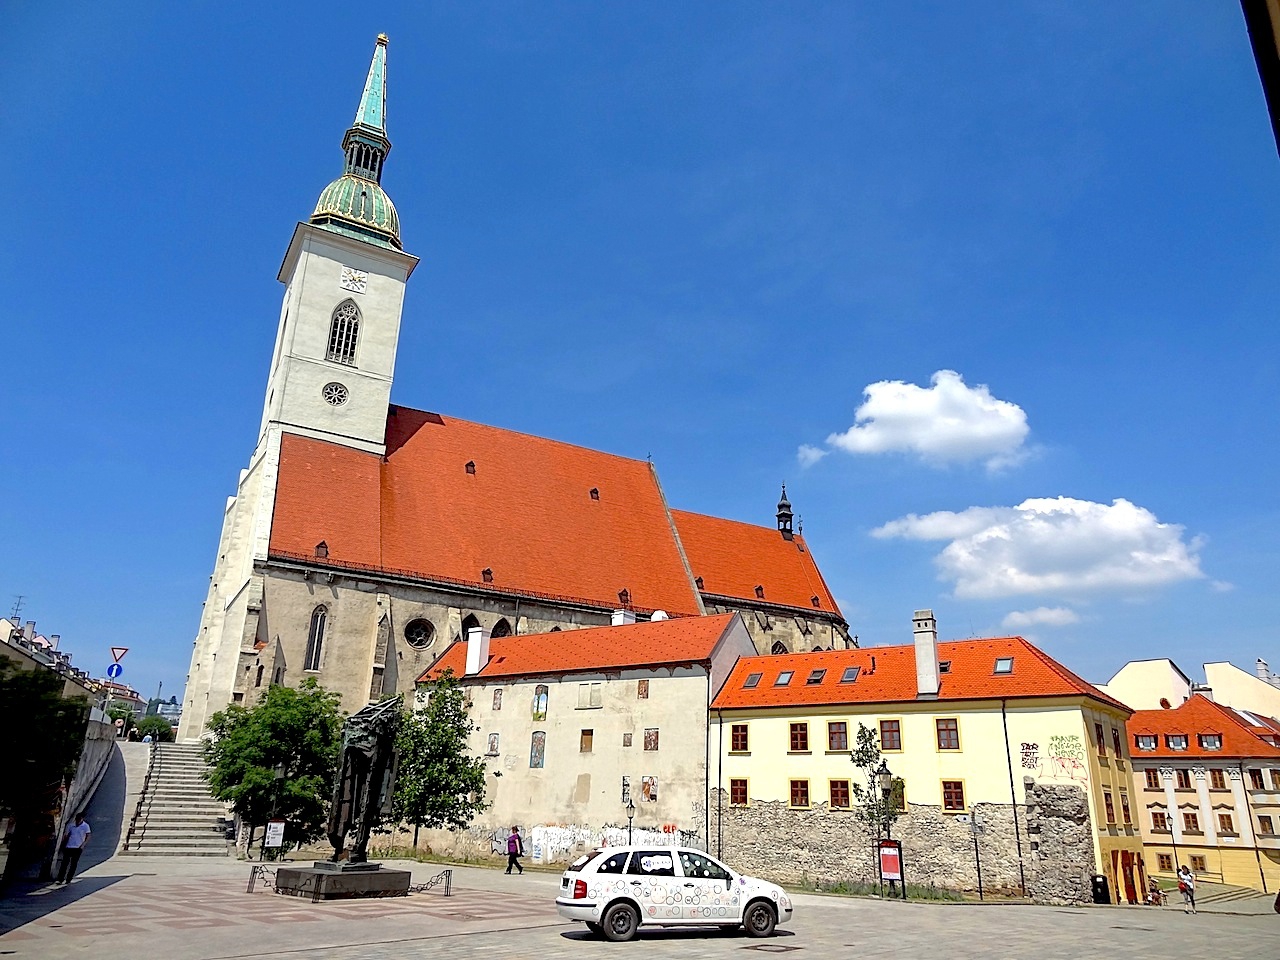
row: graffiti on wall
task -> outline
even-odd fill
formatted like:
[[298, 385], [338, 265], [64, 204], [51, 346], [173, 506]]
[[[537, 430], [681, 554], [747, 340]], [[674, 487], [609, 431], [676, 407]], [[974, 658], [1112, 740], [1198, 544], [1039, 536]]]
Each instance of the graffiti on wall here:
[[1020, 746], [1020, 753], [1021, 767], [1026, 770], [1034, 770], [1038, 771], [1040, 766], [1039, 751], [1039, 743], [1033, 743], [1023, 742]]
[[1047, 749], [1048, 769], [1042, 772], [1049, 776], [1084, 782], [1088, 780], [1088, 774], [1085, 762], [1085, 750], [1081, 739], [1078, 735], [1050, 736]]
[[[575, 854], [598, 847], [619, 846], [629, 843], [661, 847], [684, 846], [701, 847], [701, 833], [696, 830], [682, 830], [678, 824], [663, 824], [655, 826], [635, 826], [629, 831], [626, 825], [609, 824], [596, 828], [581, 824], [543, 824], [533, 826], [528, 832], [531, 855], [534, 862], [547, 862], [571, 859]], [[492, 848], [494, 853], [505, 854], [507, 830], [498, 830], [493, 833]]]
[[644, 801], [658, 801], [658, 781], [656, 777], [650, 776], [642, 776], [642, 782], [641, 799]]

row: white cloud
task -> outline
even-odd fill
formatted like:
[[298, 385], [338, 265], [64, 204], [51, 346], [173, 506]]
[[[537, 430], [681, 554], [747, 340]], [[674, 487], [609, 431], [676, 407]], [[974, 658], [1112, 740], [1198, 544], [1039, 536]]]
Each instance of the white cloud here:
[[1185, 542], [1183, 526], [1159, 522], [1153, 513], [1121, 498], [1107, 504], [1062, 497], [1027, 500], [1014, 507], [973, 507], [960, 512], [943, 511], [921, 516], [911, 514], [871, 531], [875, 537], [949, 542], [935, 559], [941, 580], [954, 582], [954, 595], [961, 598], [992, 598], [1032, 594], [1071, 595], [1110, 589], [1148, 588], [1203, 577], [1198, 554], [1203, 542], [1197, 537]]
[[928, 388], [900, 381], [880, 381], [864, 388], [865, 400], [855, 413], [855, 423], [846, 432], [829, 435], [827, 444], [857, 454], [910, 453], [933, 465], [982, 461], [992, 470], [1012, 466], [1028, 456], [1024, 444], [1029, 432], [1026, 414], [1018, 404], [994, 398], [986, 385], [967, 386], [959, 372], [939, 369], [932, 377]]
[[826, 456], [830, 452], [808, 444], [805, 444], [800, 446], [797, 452], [797, 458], [802, 468], [807, 468], [813, 465]]
[[1021, 611], [1013, 611], [1006, 615], [1002, 622], [1002, 626], [1009, 629], [1023, 629], [1027, 627], [1036, 625], [1055, 626], [1064, 626], [1078, 623], [1080, 618], [1073, 610], [1065, 607], [1045, 607], [1041, 606], [1031, 610]]

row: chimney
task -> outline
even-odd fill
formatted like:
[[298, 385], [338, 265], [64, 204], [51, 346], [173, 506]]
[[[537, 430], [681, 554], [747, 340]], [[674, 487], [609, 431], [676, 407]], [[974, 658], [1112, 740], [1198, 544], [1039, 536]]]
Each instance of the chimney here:
[[1262, 681], [1270, 683], [1270, 674], [1267, 661], [1260, 658], [1256, 660], [1256, 675]]
[[60, 639], [60, 635], [56, 634], [53, 634], [48, 637], [51, 645], [51, 648], [56, 650], [58, 647]]
[[611, 617], [611, 626], [617, 626], [634, 624], [637, 618], [634, 610], [624, 609], [619, 608], [613, 611]]
[[937, 633], [936, 620], [931, 609], [915, 610], [913, 618], [913, 628], [916, 668], [918, 699], [933, 699], [937, 697], [940, 686], [940, 679], [937, 644]]
[[35, 621], [27, 621], [23, 630], [23, 635], [26, 640], [33, 641], [35, 637], [36, 633], [35, 629], [36, 623]]
[[490, 639], [490, 630], [486, 628], [472, 627], [467, 631], [466, 640], [467, 647], [466, 654], [465, 676], [476, 676], [487, 664], [489, 659]]

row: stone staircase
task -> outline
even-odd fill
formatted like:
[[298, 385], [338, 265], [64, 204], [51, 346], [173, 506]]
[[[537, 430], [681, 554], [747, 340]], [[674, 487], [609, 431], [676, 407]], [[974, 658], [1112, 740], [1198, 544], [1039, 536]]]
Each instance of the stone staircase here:
[[201, 776], [205, 768], [200, 744], [155, 744], [145, 784], [121, 851], [122, 855], [151, 856], [228, 856], [228, 848], [221, 819], [225, 814], [225, 805], [210, 796], [207, 785]]

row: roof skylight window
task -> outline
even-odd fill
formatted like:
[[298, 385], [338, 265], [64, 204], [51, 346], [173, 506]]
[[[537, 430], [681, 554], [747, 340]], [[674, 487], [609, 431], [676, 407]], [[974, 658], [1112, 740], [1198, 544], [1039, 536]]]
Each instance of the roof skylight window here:
[[793, 671], [788, 670], [780, 672], [773, 686], [788, 686], [793, 676]]
[[850, 683], [855, 682], [860, 674], [861, 670], [861, 666], [851, 666], [845, 668], [840, 683]]
[[826, 670], [824, 669], [814, 669], [809, 675], [806, 680], [806, 685], [813, 685], [820, 684], [825, 676]]
[[743, 687], [745, 689], [751, 689], [757, 687], [762, 677], [761, 673], [758, 672], [749, 674], [744, 682]]
[[946, 674], [950, 672], [951, 668], [951, 661], [949, 660], [939, 661], [939, 674]]
[[995, 674], [1011, 674], [1013, 671], [1014, 657], [1000, 657], [995, 660], [994, 671]]

